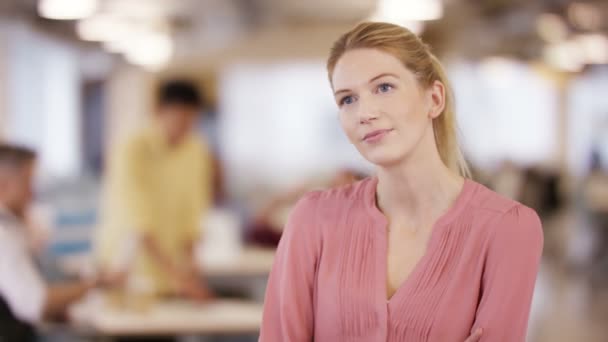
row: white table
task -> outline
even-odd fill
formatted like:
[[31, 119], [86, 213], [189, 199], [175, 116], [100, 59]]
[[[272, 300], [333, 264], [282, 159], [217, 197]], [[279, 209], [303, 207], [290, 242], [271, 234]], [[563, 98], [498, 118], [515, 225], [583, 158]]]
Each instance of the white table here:
[[[202, 258], [198, 261], [201, 265], [201, 269], [205, 275], [212, 277], [237, 276], [267, 276], [271, 270], [276, 250], [271, 248], [248, 247], [244, 247], [237, 255], [229, 257], [219, 256], [206, 259]], [[61, 268], [66, 274], [73, 275], [77, 275], [81, 274], [83, 269], [90, 269], [94, 263], [92, 256], [87, 254], [75, 255], [68, 258], [64, 258], [61, 262]]]
[[186, 301], [174, 300], [163, 301], [156, 303], [150, 308], [143, 312], [132, 311], [109, 306], [101, 293], [92, 293], [85, 299], [71, 308], [70, 315], [71, 322], [80, 330], [96, 336], [116, 336], [187, 335], [232, 334], [258, 333], [261, 322], [263, 307], [261, 303], [230, 300], [220, 300], [203, 304]]
[[275, 249], [268, 249], [252, 247], [246, 247], [236, 257], [225, 260], [203, 260], [203, 273], [210, 277], [237, 276], [267, 276], [271, 270], [275, 253]]

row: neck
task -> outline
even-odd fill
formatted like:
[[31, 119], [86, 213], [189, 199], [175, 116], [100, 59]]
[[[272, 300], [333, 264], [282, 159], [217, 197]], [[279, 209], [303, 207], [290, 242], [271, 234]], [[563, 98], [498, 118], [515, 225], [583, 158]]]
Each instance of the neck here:
[[443, 163], [433, 141], [432, 148], [420, 148], [406, 160], [392, 166], [378, 168], [378, 183], [376, 191], [378, 208], [386, 215], [390, 222], [403, 222], [409, 225], [418, 227], [425, 226], [427, 222], [432, 222], [448, 209], [461, 192], [464, 181], [463, 177], [451, 170]]
[[179, 145], [183, 138], [174, 137], [170, 132], [169, 128], [168, 128], [158, 119], [152, 122], [151, 129], [154, 135], [160, 137], [163, 145], [164, 146], [170, 149], [172, 149]]

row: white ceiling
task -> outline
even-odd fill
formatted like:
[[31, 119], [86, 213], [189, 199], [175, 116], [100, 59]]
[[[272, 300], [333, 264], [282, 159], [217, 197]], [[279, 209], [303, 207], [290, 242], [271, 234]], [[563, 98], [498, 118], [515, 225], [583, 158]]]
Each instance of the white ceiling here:
[[[372, 14], [377, 0], [100, 0], [101, 10], [115, 12], [142, 20], [165, 20], [171, 28], [177, 47], [176, 56], [184, 59], [209, 58], [222, 58], [218, 51], [228, 49], [238, 54], [263, 55], [265, 50], [281, 55], [281, 47], [309, 54], [313, 51], [324, 49], [335, 33]], [[462, 53], [478, 56], [507, 53], [522, 57], [537, 56], [543, 43], [535, 32], [535, 21], [539, 14], [548, 12], [558, 14], [567, 20], [568, 5], [574, 2], [592, 3], [601, 14], [602, 32], [608, 34], [608, 0], [442, 0], [446, 6], [443, 19], [430, 24], [423, 37], [438, 50], [458, 49]], [[36, 0], [0, 0], [0, 16], [18, 16], [28, 18], [46, 31], [77, 40], [73, 22], [60, 22], [40, 19], [36, 15]], [[571, 32], [576, 33], [576, 28], [570, 28]]]

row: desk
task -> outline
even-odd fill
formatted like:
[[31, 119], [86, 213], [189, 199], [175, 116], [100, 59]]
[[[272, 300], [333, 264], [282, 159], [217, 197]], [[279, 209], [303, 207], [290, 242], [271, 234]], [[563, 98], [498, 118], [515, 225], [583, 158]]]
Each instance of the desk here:
[[239, 254], [232, 258], [217, 258], [203, 259], [199, 262], [206, 279], [213, 288], [225, 290], [254, 300], [262, 303], [266, 289], [268, 276], [271, 270], [276, 250], [274, 249], [251, 247], [245, 247]]
[[253, 247], [246, 247], [237, 257], [231, 260], [222, 261], [214, 260], [202, 260], [203, 273], [208, 277], [255, 276], [267, 276], [270, 272], [275, 254], [275, 249], [268, 249]]
[[202, 304], [181, 300], [170, 300], [160, 301], [144, 312], [133, 311], [109, 306], [102, 293], [93, 293], [70, 309], [70, 319], [78, 332], [84, 335], [109, 337], [114, 336], [189, 335], [236, 334], [257, 333], [261, 323], [263, 308], [262, 304], [235, 300], [218, 300], [213, 302]]
[[[224, 259], [216, 257], [209, 259], [199, 257], [198, 261], [204, 274], [209, 277], [241, 277], [268, 276], [271, 270], [276, 250], [271, 248], [262, 248], [245, 246], [238, 255], [233, 258]], [[60, 268], [67, 274], [72, 275], [81, 274], [83, 269], [92, 269], [94, 263], [91, 255], [83, 254], [64, 258], [61, 262]]]

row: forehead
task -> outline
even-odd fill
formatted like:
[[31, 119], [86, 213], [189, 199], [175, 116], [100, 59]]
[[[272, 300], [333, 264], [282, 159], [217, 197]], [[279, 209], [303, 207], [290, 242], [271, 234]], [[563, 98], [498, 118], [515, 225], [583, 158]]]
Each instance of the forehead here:
[[334, 89], [338, 89], [355, 87], [365, 83], [376, 76], [385, 73], [389, 73], [396, 74], [401, 77], [406, 77], [409, 72], [403, 65], [401, 61], [389, 53], [375, 49], [354, 49], [346, 52], [338, 61], [334, 69], [332, 76], [332, 82]]

